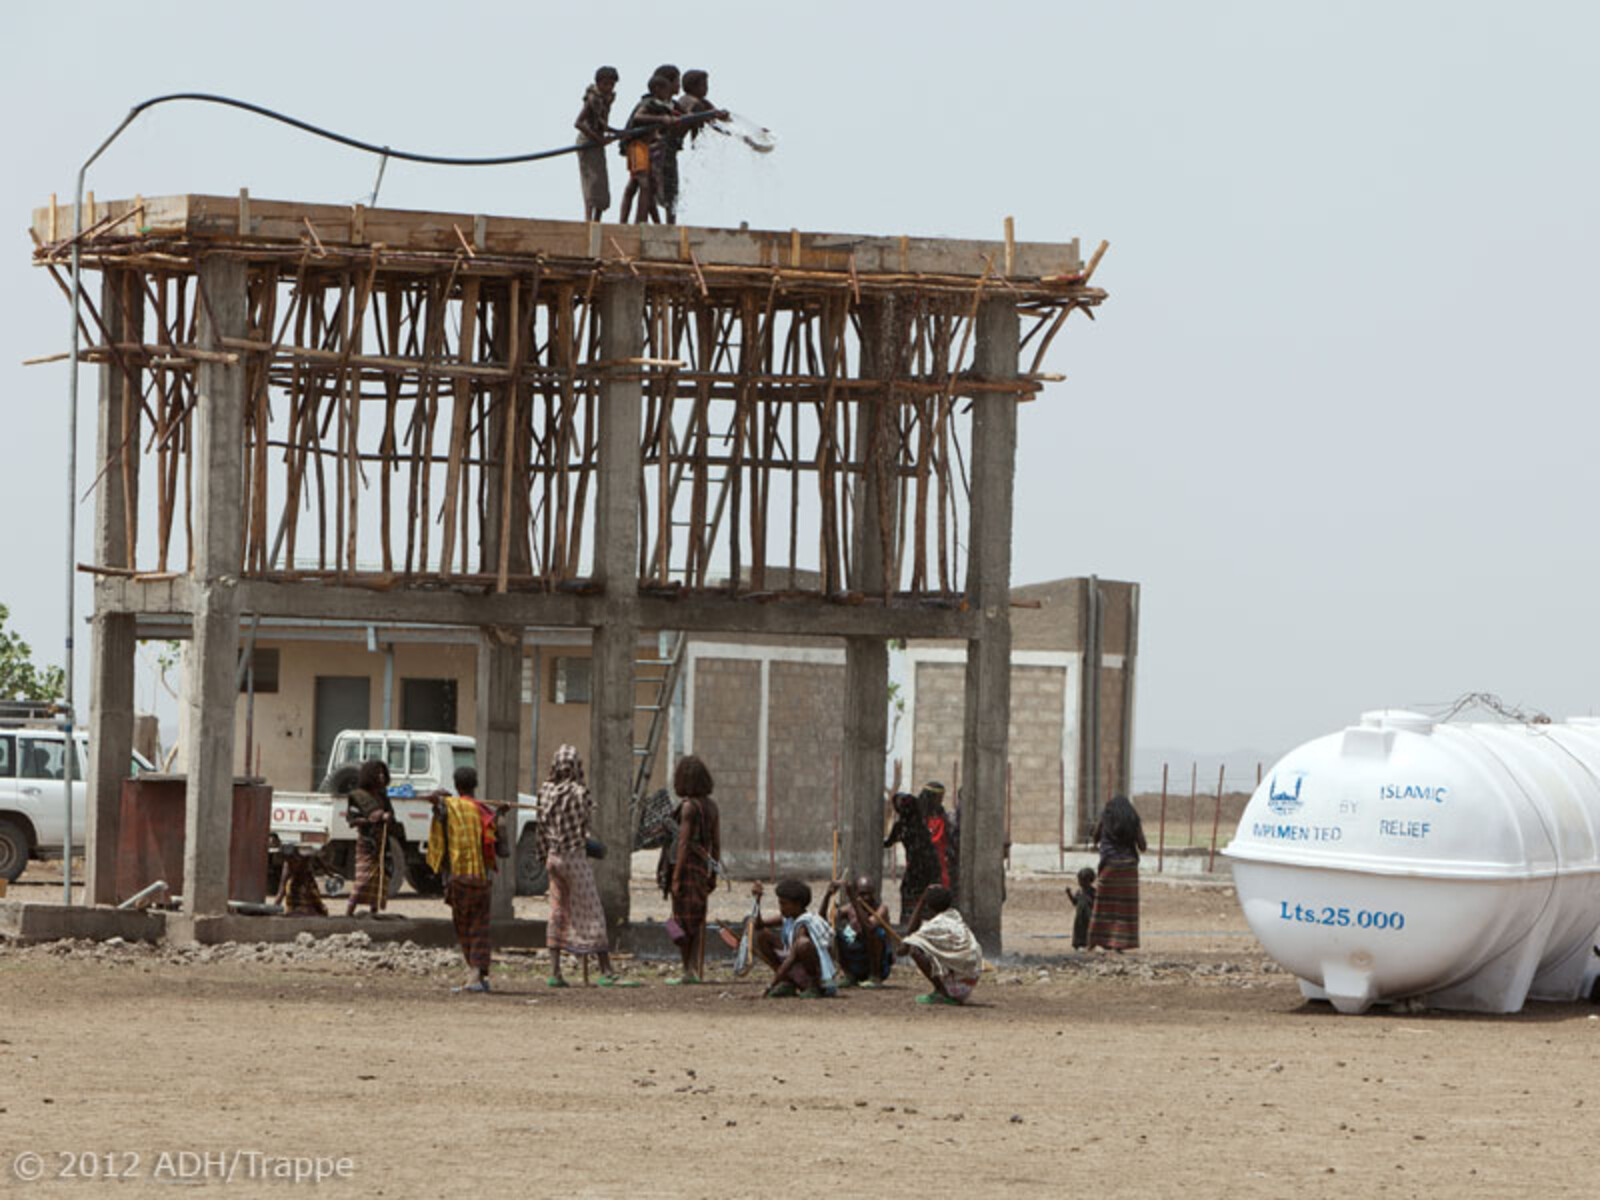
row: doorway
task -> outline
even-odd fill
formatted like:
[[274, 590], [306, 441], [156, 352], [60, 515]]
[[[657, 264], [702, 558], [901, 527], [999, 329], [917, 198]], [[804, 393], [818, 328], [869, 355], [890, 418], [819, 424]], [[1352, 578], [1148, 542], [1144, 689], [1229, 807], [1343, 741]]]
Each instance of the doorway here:
[[310, 787], [314, 790], [319, 787], [326, 775], [329, 757], [338, 733], [346, 729], [366, 730], [370, 725], [371, 693], [371, 677], [317, 676], [315, 680], [314, 715], [314, 754]]
[[457, 728], [457, 681], [453, 679], [408, 678], [402, 680], [401, 703], [401, 728], [409, 731], [455, 733]]

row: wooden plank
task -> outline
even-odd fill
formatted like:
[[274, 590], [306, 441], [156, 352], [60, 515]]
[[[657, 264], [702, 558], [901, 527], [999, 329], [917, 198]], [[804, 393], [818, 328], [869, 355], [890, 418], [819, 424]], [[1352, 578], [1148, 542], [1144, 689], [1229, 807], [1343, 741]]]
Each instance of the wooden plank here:
[[[1083, 269], [1076, 239], [1059, 243], [904, 237], [872, 237], [842, 233], [656, 226], [593, 226], [583, 222], [479, 214], [473, 221], [473, 245], [482, 254], [593, 258], [596, 238], [615, 239], [622, 256], [653, 262], [684, 262], [683, 243], [690, 241], [702, 266], [757, 267], [780, 263], [789, 269], [848, 272], [852, 253], [861, 275], [899, 274], [974, 277], [982, 273], [985, 255], [998, 263], [1010, 260], [1010, 274], [1020, 280], [1074, 275]], [[249, 201], [250, 241], [298, 243], [309, 219], [328, 246], [380, 242], [396, 250], [450, 253], [456, 246], [454, 226], [466, 224], [461, 214], [363, 207], [359, 214], [350, 206], [265, 200], [253, 197]], [[147, 207], [151, 232], [173, 233], [174, 222], [190, 237], [238, 239], [240, 235], [240, 197], [190, 196], [155, 198]], [[50, 206], [34, 212], [34, 230], [42, 242], [58, 240], [62, 228], [58, 212], [55, 238], [50, 238]]]

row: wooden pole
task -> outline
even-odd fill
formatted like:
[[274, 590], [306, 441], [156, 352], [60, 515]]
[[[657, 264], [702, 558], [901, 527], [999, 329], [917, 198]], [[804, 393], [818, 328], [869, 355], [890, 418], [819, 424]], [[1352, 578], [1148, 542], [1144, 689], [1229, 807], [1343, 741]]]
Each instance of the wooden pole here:
[[1158, 842], [1158, 874], [1164, 870], [1164, 854], [1165, 834], [1168, 794], [1168, 764], [1164, 763], [1163, 770]]
[[1222, 804], [1225, 768], [1225, 764], [1220, 764], [1219, 770], [1214, 813], [1214, 818], [1207, 869], [1208, 875], [1213, 870], [1216, 853], [1216, 846], [1220, 823], [1220, 816]]
[[770, 753], [767, 768], [767, 828], [769, 844], [769, 859], [771, 882], [774, 886], [777, 882], [776, 863], [775, 804], [775, 797], [773, 785], [773, 770]]
[[839, 829], [840, 811], [840, 757], [836, 754], [833, 760], [833, 814], [832, 837], [832, 872], [829, 880], [838, 879], [840, 833]]

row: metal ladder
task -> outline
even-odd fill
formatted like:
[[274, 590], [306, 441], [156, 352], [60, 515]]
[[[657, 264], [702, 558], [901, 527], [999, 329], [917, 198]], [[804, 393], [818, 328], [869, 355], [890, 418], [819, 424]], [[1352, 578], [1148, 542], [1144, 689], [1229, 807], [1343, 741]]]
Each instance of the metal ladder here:
[[[658, 653], [656, 657], [635, 659], [635, 712], [650, 712], [650, 721], [644, 743], [633, 748], [635, 762], [631, 801], [632, 810], [637, 813], [666, 732], [668, 717], [681, 666], [686, 640], [683, 631], [662, 631], [658, 636]], [[653, 700], [647, 704], [638, 701], [638, 688], [641, 684], [654, 688]], [[645, 673], [649, 668], [656, 673]]]

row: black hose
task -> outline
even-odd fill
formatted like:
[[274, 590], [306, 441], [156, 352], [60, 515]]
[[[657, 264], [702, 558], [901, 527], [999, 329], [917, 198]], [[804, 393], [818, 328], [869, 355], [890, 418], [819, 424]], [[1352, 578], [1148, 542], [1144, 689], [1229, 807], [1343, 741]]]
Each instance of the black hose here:
[[[643, 136], [660, 128], [656, 123], [610, 134], [599, 142], [579, 143], [551, 149], [520, 154], [489, 157], [463, 157], [432, 155], [400, 150], [367, 142], [332, 131], [254, 103], [216, 94], [183, 92], [164, 95], [145, 100], [133, 106], [124, 122], [124, 126], [144, 110], [167, 102], [184, 100], [211, 103], [242, 109], [346, 146], [384, 157], [432, 165], [477, 167], [507, 165], [543, 160], [628, 138]], [[715, 111], [681, 117], [676, 125], [684, 126], [716, 117]]]

